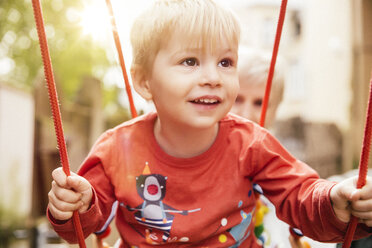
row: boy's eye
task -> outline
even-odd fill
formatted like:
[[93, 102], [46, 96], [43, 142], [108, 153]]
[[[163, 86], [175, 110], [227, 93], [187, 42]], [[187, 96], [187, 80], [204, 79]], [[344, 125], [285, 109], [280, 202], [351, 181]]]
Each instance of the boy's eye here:
[[224, 59], [220, 61], [219, 64], [221, 67], [230, 67], [234, 64], [233, 63], [231, 59]]
[[194, 66], [198, 65], [197, 60], [194, 58], [189, 58], [185, 59], [182, 63], [183, 65], [188, 66]]
[[260, 98], [259, 99], [255, 99], [253, 103], [255, 105], [253, 106], [259, 107], [263, 106], [262, 105], [263, 100]]

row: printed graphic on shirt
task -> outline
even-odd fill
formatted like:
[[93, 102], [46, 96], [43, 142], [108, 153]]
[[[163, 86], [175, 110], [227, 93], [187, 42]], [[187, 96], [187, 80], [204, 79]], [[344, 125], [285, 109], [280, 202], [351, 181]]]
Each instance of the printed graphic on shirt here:
[[200, 208], [189, 210], [178, 210], [164, 203], [163, 200], [166, 194], [166, 183], [167, 177], [159, 174], [151, 174], [147, 161], [145, 168], [142, 174], [136, 178], [136, 186], [138, 195], [144, 200], [143, 203], [135, 207], [128, 206], [123, 203], [119, 203], [121, 207], [124, 207], [130, 211], [134, 211], [134, 216], [137, 222], [147, 227], [143, 236], [145, 237], [147, 243], [152, 244], [159, 244], [167, 242], [189, 242], [189, 237], [175, 238], [169, 238], [174, 218], [175, 218], [174, 213], [184, 215], [202, 210]]
[[246, 232], [248, 228], [251, 223], [252, 219], [252, 213], [245, 213], [242, 209], [240, 212], [242, 219], [241, 223], [238, 225], [230, 229], [229, 233], [230, 233], [235, 240], [236, 242], [237, 240], [236, 244], [231, 248], [238, 247], [239, 247], [242, 242], [250, 235], [250, 231], [245, 235]]
[[[242, 219], [240, 223], [240, 224], [237, 225], [218, 235], [218, 241], [221, 245], [222, 244], [226, 243], [232, 237], [236, 243], [228, 248], [236, 248], [240, 246], [249, 236], [251, 231], [247, 231], [252, 222], [252, 213], [254, 212], [254, 208], [251, 213], [247, 213], [242, 210], [240, 210], [240, 214]], [[220, 222], [220, 225], [216, 231], [211, 235], [213, 236], [217, 233], [220, 228], [225, 226], [227, 225], [229, 221], [229, 217], [225, 217], [227, 218], [222, 218]], [[243, 206], [243, 201], [238, 202], [238, 207], [239, 209]]]

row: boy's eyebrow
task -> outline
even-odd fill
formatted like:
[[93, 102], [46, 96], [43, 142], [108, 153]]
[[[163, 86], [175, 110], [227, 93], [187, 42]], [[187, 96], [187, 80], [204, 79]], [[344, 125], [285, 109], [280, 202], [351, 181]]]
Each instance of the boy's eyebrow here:
[[186, 48], [181, 48], [173, 54], [180, 54], [190, 52], [199, 52], [204, 49], [200, 48], [202, 47], [195, 47], [191, 48], [190, 47]]
[[[181, 49], [177, 51], [172, 54], [172, 57], [175, 56], [183, 55], [185, 53], [197, 53], [204, 52], [205, 50], [204, 48], [200, 47], [197, 47], [193, 48], [189, 48]], [[238, 54], [237, 50], [231, 49], [232, 48], [227, 48], [225, 49], [217, 49], [219, 50], [221, 54], [227, 53], [231, 53], [237, 56]]]
[[221, 53], [233, 53], [237, 55], [238, 53], [238, 51], [230, 48], [228, 48], [226, 49], [221, 51]]
[[176, 58], [186, 56], [188, 56], [189, 53], [193, 54], [197, 54], [200, 53], [201, 49], [202, 48], [188, 48], [184, 49], [180, 48], [180, 49], [176, 51], [171, 54], [170, 53], [171, 58]]

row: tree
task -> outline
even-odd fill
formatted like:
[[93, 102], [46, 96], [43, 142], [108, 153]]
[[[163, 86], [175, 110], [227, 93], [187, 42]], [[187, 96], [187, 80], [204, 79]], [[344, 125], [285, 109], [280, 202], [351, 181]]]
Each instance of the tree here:
[[[50, 1], [42, 1], [42, 5], [47, 36], [55, 76], [62, 89], [64, 97], [71, 99], [74, 95], [80, 84], [82, 76], [87, 75], [92, 75], [94, 67], [98, 67], [104, 69], [110, 67], [104, 48], [92, 43], [89, 37], [83, 37], [81, 34], [82, 29], [79, 25], [79, 17], [73, 14], [82, 10], [83, 6], [82, 1], [66, 0], [54, 0]], [[0, 1], [0, 37], [2, 37], [0, 45], [0, 64], [6, 65], [0, 72], [3, 81], [27, 89], [31, 89], [35, 78], [41, 73], [42, 67], [42, 63], [39, 46], [35, 22], [33, 15], [32, 4], [30, 0], [22, 0], [18, 1]]]

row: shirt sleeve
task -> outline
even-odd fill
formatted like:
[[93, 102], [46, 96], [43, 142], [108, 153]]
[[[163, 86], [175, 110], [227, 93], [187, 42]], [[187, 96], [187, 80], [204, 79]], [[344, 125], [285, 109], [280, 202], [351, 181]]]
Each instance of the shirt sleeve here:
[[[93, 187], [93, 196], [90, 208], [85, 212], [79, 214], [80, 221], [82, 226], [84, 237], [88, 237], [91, 233], [99, 231], [108, 219], [112, 209], [112, 206], [115, 200], [113, 197], [113, 191], [111, 185], [108, 180], [100, 164], [91, 167], [86, 173], [82, 174], [89, 181]], [[65, 240], [70, 243], [76, 243], [78, 242], [75, 229], [73, 223], [72, 219], [65, 221], [61, 221], [54, 219], [47, 209], [47, 216], [53, 228], [59, 236]]]
[[[105, 133], [95, 144], [87, 158], [83, 163], [78, 173], [81, 176], [85, 177], [90, 183], [93, 188], [93, 192], [94, 192], [90, 208], [85, 212], [79, 214], [82, 227], [85, 238], [94, 232], [100, 231], [101, 229], [109, 218], [112, 210], [112, 206], [116, 199], [115, 198], [114, 189], [110, 181], [110, 179], [106, 174], [101, 159], [104, 155], [103, 153], [111, 151], [107, 147], [109, 141], [108, 137]], [[63, 222], [54, 219], [47, 209], [47, 216], [52, 226], [59, 236], [70, 243], [76, 243], [78, 242], [75, 230], [71, 219], [67, 221]]]
[[[265, 132], [254, 144], [254, 150], [252, 158], [253, 170], [253, 182], [258, 184], [262, 187], [264, 195], [275, 205], [277, 217], [291, 226], [300, 229], [304, 235], [322, 242], [341, 242], [345, 235], [347, 228], [347, 224], [339, 220], [336, 216], [333, 209], [330, 198], [330, 190], [336, 183], [321, 179], [314, 170], [304, 163], [294, 158], [271, 134]], [[371, 233], [372, 229], [363, 224], [359, 224], [356, 233], [355, 238], [360, 238]]]

